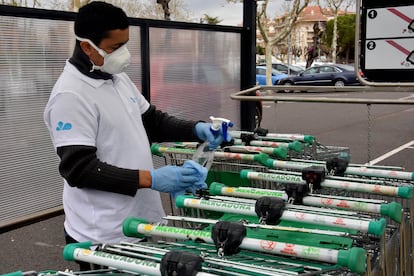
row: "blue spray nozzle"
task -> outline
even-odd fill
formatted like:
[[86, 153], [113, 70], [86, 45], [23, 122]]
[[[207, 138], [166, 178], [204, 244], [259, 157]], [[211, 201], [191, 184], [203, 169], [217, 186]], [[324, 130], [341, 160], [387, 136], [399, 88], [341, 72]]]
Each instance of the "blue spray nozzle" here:
[[223, 137], [225, 141], [225, 142], [229, 142], [227, 138], [228, 136], [228, 127], [232, 127], [233, 125], [233, 123], [231, 122], [228, 123], [224, 122], [222, 124]]
[[224, 140], [227, 142], [228, 134], [228, 129], [229, 127], [233, 127], [234, 123], [229, 120], [224, 118], [221, 118], [210, 116], [210, 118], [212, 122], [211, 130], [214, 135], [215, 135], [220, 131], [220, 127], [221, 127]]
[[[206, 140], [202, 145], [201, 144], [193, 155], [192, 160], [209, 170], [213, 162], [214, 158], [214, 148], [218, 145], [215, 145], [210, 149], [211, 144]], [[230, 120], [222, 118], [218, 118], [210, 116], [212, 122], [210, 130], [215, 137], [217, 137], [217, 135], [220, 131], [221, 127], [223, 137], [227, 143], [228, 137], [228, 127], [232, 127], [233, 123]]]

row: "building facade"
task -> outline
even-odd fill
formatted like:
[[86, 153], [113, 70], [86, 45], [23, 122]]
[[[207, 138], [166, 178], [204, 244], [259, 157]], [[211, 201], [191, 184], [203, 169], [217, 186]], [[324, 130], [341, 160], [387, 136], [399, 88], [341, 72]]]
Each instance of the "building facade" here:
[[[323, 31], [326, 29], [326, 25], [328, 21], [334, 18], [334, 11], [330, 9], [322, 9], [318, 6], [309, 6], [304, 8], [298, 17], [288, 37], [273, 48], [272, 51], [273, 55], [283, 62], [287, 62], [289, 51], [291, 54], [291, 62], [293, 63], [305, 61], [305, 53], [313, 46], [315, 34], [314, 28], [315, 24]], [[275, 18], [267, 23], [267, 32], [270, 39], [276, 36], [286, 20], [287, 14]], [[256, 44], [259, 46], [264, 48], [264, 42], [259, 30], [257, 30], [256, 37]], [[322, 61], [326, 61], [327, 57], [323, 53], [319, 53], [319, 59]], [[338, 15], [349, 14], [347, 11], [339, 11]]]

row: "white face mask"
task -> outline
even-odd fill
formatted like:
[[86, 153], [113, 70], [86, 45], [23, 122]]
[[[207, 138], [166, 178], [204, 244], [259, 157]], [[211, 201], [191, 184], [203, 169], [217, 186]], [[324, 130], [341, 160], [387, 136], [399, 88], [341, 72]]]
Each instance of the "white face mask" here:
[[123, 72], [130, 63], [131, 57], [130, 53], [125, 45], [122, 46], [109, 54], [95, 45], [90, 39], [75, 37], [80, 41], [85, 41], [89, 43], [93, 48], [97, 50], [100, 55], [104, 58], [104, 64], [101, 66], [95, 65], [92, 61], [92, 67], [91, 71], [97, 69], [110, 74], [117, 74]]

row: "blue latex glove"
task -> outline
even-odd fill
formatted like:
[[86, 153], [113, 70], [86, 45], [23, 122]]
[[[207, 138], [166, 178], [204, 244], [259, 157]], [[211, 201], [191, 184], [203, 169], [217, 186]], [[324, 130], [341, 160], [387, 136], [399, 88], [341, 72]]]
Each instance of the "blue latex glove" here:
[[[209, 148], [210, 150], [214, 150], [216, 148], [221, 145], [221, 144], [224, 140], [224, 139], [221, 127], [218, 133], [214, 135], [211, 130], [211, 125], [213, 124], [209, 123], [200, 122], [195, 125], [195, 133], [197, 137], [201, 140], [210, 142], [209, 143]], [[230, 134], [228, 132], [227, 135], [227, 141], [225, 142], [230, 142], [232, 138]]]
[[166, 166], [156, 169], [151, 170], [150, 172], [152, 179], [152, 189], [162, 192], [173, 193], [187, 190], [188, 189], [195, 191], [195, 189], [201, 189], [198, 187], [203, 187], [208, 188], [205, 182], [207, 175], [207, 169], [198, 164], [192, 160], [188, 160], [181, 166]]
[[199, 180], [195, 182], [192, 186], [190, 186], [185, 189], [180, 190], [176, 192], [172, 192], [171, 195], [172, 196], [174, 200], [179, 195], [184, 195], [187, 191], [191, 191], [192, 194], [195, 194], [196, 190], [201, 189], [207, 189], [208, 187], [205, 181], [207, 177], [208, 170], [206, 168], [191, 160], [187, 160], [183, 165], [183, 167], [195, 169], [198, 172], [196, 173], [199, 177]]

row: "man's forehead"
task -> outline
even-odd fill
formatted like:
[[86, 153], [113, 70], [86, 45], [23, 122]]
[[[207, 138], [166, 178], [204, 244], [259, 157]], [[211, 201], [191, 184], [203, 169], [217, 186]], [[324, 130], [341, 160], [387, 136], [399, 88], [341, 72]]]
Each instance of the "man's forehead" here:
[[101, 42], [101, 43], [110, 44], [124, 44], [128, 42], [129, 38], [129, 30], [128, 28], [123, 30], [118, 29], [109, 31], [108, 33], [108, 37], [102, 39]]

